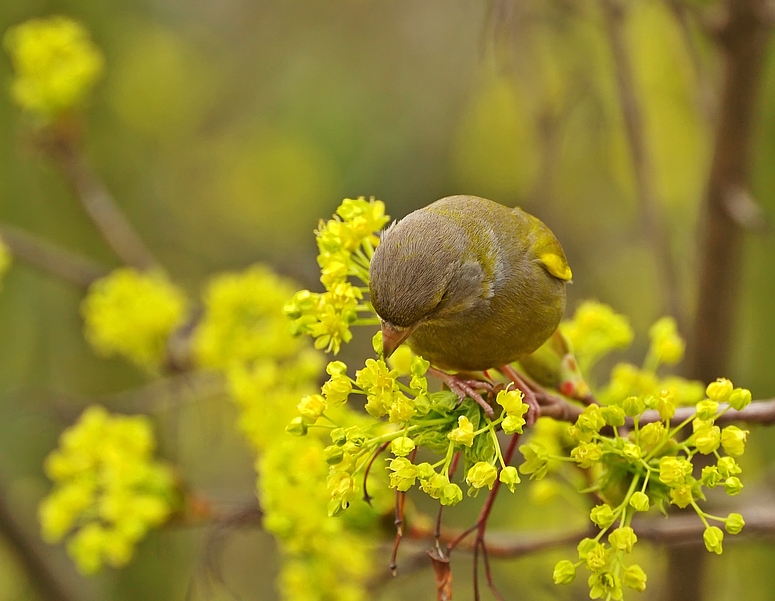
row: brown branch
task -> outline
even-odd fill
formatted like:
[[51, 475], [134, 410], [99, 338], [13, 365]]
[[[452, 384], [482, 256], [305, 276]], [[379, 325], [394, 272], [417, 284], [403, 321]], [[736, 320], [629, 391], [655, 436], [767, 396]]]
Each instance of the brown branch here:
[[85, 289], [95, 280], [107, 274], [108, 270], [92, 260], [57, 246], [21, 229], [8, 225], [0, 224], [0, 238], [15, 257], [45, 272], [63, 279]]
[[708, 123], [714, 123], [717, 110], [715, 92], [710, 78], [702, 63], [701, 53], [696, 42], [693, 30], [693, 22], [701, 26], [701, 15], [698, 19], [693, 13], [697, 11], [682, 0], [663, 0], [673, 15], [677, 23], [695, 73], [697, 87], [696, 96], [696, 105]]
[[660, 207], [654, 186], [653, 167], [647, 146], [645, 134], [643, 112], [636, 90], [630, 54], [626, 38], [624, 9], [618, 0], [601, 0], [609, 41], [614, 62], [617, 87], [633, 169], [642, 226], [656, 261], [661, 280], [660, 290], [662, 297], [663, 311], [676, 317], [680, 324], [683, 320], [683, 308], [680, 302], [680, 289], [678, 276], [672, 255], [669, 234], [660, 214]]
[[18, 559], [26, 573], [30, 584], [37, 592], [41, 599], [48, 601], [81, 601], [87, 596], [91, 598], [94, 594], [88, 594], [73, 580], [72, 576], [57, 571], [41, 550], [40, 545], [31, 533], [25, 532], [20, 525], [18, 517], [14, 516], [10, 508], [5, 491], [0, 490], [0, 534]]
[[[721, 425], [738, 422], [750, 424], [772, 425], [775, 421], [775, 399], [753, 401], [742, 410], [729, 409], [716, 419], [716, 424]], [[550, 417], [556, 420], [574, 423], [583, 412], [584, 407], [572, 403], [560, 397], [543, 392], [539, 396], [541, 417]], [[671, 422], [677, 424], [692, 416], [696, 410], [694, 406], [678, 407]], [[646, 410], [639, 419], [640, 425], [661, 421], [659, 414], [656, 410]], [[633, 428], [632, 418], [628, 418], [625, 428]], [[728, 405], [723, 403], [719, 407], [723, 410], [727, 409]]]
[[39, 141], [42, 149], [55, 163], [61, 170], [87, 214], [97, 228], [104, 240], [121, 260], [125, 264], [143, 270], [153, 268], [157, 263], [153, 256], [121, 210], [111, 194], [89, 165], [78, 144], [78, 136], [65, 129], [57, 130], [53, 129], [43, 132]]
[[[726, 373], [732, 346], [733, 323], [737, 313], [742, 262], [743, 229], [730, 211], [730, 195], [748, 189], [757, 100], [772, 26], [772, 10], [768, 0], [727, 0], [726, 15], [717, 32], [717, 38], [724, 54], [725, 70], [715, 142], [706, 195], [703, 208], [699, 282], [694, 326], [687, 344], [687, 377], [707, 382]], [[704, 556], [693, 549], [674, 547], [669, 550], [668, 564], [669, 569], [666, 601], [702, 601]]]
[[770, 34], [770, 21], [765, 17], [767, 4], [761, 0], [730, 0], [727, 4], [727, 18], [718, 35], [726, 58], [725, 80], [722, 92], [721, 109], [707, 193], [704, 204], [704, 228], [701, 252], [701, 267], [695, 323], [688, 344], [688, 376], [695, 379], [709, 382], [726, 372], [731, 345], [733, 324], [737, 309], [742, 258], [742, 229], [728, 211], [729, 195], [749, 187], [750, 158], [761, 75]]
[[[515, 558], [553, 548], [568, 545], [574, 545], [585, 537], [592, 536], [599, 531], [591, 525], [583, 528], [553, 532], [514, 533], [510, 532], [490, 532], [487, 537], [487, 548], [491, 557], [504, 558]], [[632, 525], [639, 539], [656, 543], [672, 545], [703, 545], [702, 536], [705, 526], [693, 511], [670, 515], [669, 519], [655, 517], [635, 519]], [[739, 510], [744, 516], [746, 523], [741, 535], [726, 537], [725, 542], [740, 541], [746, 538], [764, 536], [775, 536], [775, 505], [756, 505]], [[415, 540], [430, 540], [434, 535], [430, 529], [415, 528], [408, 532], [407, 536]], [[460, 543], [458, 549], [470, 552], [474, 551], [475, 541]], [[446, 531], [442, 533], [443, 540], [452, 540], [460, 536], [454, 531]], [[415, 564], [411, 556], [407, 560], [408, 565]]]

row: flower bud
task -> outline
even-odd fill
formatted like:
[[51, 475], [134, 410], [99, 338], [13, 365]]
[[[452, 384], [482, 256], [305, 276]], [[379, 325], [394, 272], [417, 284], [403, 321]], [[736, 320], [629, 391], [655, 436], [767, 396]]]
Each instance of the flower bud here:
[[631, 527], [619, 527], [609, 534], [608, 539], [610, 543], [615, 549], [629, 553], [632, 551], [634, 545], [637, 541], [637, 536]]
[[725, 491], [728, 495], [733, 496], [737, 495], [742, 491], [743, 485], [739, 478], [734, 476], [727, 478], [724, 484]]
[[342, 448], [336, 445], [331, 445], [326, 447], [323, 452], [325, 460], [329, 465], [334, 465], [338, 464], [343, 460], [344, 456], [344, 452]]
[[718, 449], [721, 438], [719, 426], [712, 426], [703, 428], [695, 432], [693, 440], [696, 448], [703, 454], [707, 455], [712, 453]]
[[674, 416], [676, 408], [676, 401], [674, 393], [669, 390], [663, 390], [658, 394], [656, 401], [656, 408], [660, 414], [660, 418], [664, 421], [671, 419]]
[[727, 455], [736, 457], [744, 454], [748, 431], [739, 428], [735, 426], [729, 426], [724, 428], [721, 434], [721, 443]]
[[622, 581], [624, 585], [636, 591], [642, 592], [646, 589], [647, 576], [641, 567], [636, 564], [632, 564], [625, 569]]
[[413, 440], [407, 437], [401, 437], [392, 441], [390, 448], [391, 451], [394, 455], [402, 457], [406, 456], [414, 450], [416, 446]]
[[741, 410], [751, 403], [752, 397], [750, 390], [742, 388], [735, 388], [730, 395], [728, 399], [730, 406], [737, 410]]
[[648, 511], [650, 504], [648, 496], [644, 493], [640, 491], [636, 491], [631, 497], [629, 503], [636, 511], [643, 512]]
[[709, 400], [704, 400], [696, 403], [696, 417], [701, 420], [714, 420], [718, 411], [719, 406], [717, 402]]
[[553, 580], [555, 584], [570, 584], [575, 579], [576, 573], [576, 569], [573, 563], [567, 560], [561, 560], [555, 565], [553, 573]]
[[706, 389], [707, 396], [711, 399], [718, 402], [726, 402], [733, 390], [733, 386], [731, 381], [725, 378], [720, 378], [709, 384]]
[[346, 431], [342, 428], [336, 428], [331, 431], [330, 435], [332, 443], [340, 446], [344, 445], [347, 441], [347, 435]]
[[663, 422], [658, 422], [652, 423], [646, 425], [640, 430], [638, 439], [641, 444], [650, 447], [654, 447], [660, 442], [665, 432], [665, 428]]
[[608, 527], [614, 522], [615, 518], [612, 508], [607, 504], [601, 504], [603, 505], [598, 505], [593, 508], [590, 513], [590, 520], [603, 530]]
[[470, 468], [466, 476], [466, 482], [476, 489], [486, 487], [491, 490], [498, 474], [497, 470], [494, 466], [487, 462], [480, 461]]
[[298, 436], [303, 436], [307, 434], [308, 428], [307, 424], [303, 421], [302, 417], [299, 416], [292, 419], [286, 427], [285, 430], [290, 434]]
[[626, 441], [622, 449], [622, 453], [624, 457], [631, 461], [636, 461], [640, 459], [642, 455], [641, 447], [635, 444]]
[[433, 467], [428, 462], [424, 462], [417, 465], [417, 477], [421, 479], [428, 479], [432, 477], [436, 473]]
[[516, 468], [512, 466], [506, 466], [500, 471], [499, 478], [500, 482], [506, 485], [512, 493], [515, 491], [516, 484], [520, 483], [521, 481]]
[[702, 469], [700, 481], [702, 485], [708, 488], [715, 488], [723, 479], [723, 477], [716, 466], [707, 466]]
[[682, 484], [670, 490], [670, 496], [671, 502], [681, 508], [684, 508], [690, 504], [693, 500], [693, 496], [692, 487], [686, 484]]
[[453, 442], [458, 443], [470, 447], [472, 446], [474, 438], [474, 430], [472, 422], [465, 416], [460, 416], [458, 419], [458, 427], [449, 432], [446, 436]]
[[625, 412], [623, 408], [617, 405], [610, 405], [602, 408], [601, 413], [603, 418], [608, 425], [615, 427], [623, 426], [625, 423]]
[[634, 417], [640, 415], [645, 409], [645, 403], [640, 397], [630, 396], [622, 401], [622, 407], [627, 416]]
[[461, 501], [463, 497], [462, 491], [458, 485], [454, 483], [450, 483], [445, 486], [441, 495], [440, 500], [441, 505], [447, 506], [451, 506], [455, 505]]
[[720, 555], [723, 550], [722, 544], [724, 536], [723, 530], [715, 526], [711, 526], [706, 529], [703, 534], [703, 540], [708, 551]]
[[741, 532], [745, 524], [744, 520], [741, 514], [737, 513], [730, 513], [725, 522], [725, 530], [729, 533], [734, 535]]

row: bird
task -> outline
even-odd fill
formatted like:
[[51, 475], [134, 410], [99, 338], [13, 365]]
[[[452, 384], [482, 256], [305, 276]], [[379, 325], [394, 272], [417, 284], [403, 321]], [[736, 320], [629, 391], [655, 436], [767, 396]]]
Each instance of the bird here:
[[469, 395], [492, 417], [492, 407], [477, 393], [477, 385], [485, 383], [467, 378], [470, 373], [499, 369], [522, 390], [535, 418], [538, 408], [534, 394], [510, 365], [539, 348], [555, 331], [563, 315], [566, 302], [566, 285], [573, 278], [566, 256], [554, 233], [541, 221], [527, 212], [476, 196], [456, 195], [440, 199], [392, 224], [384, 231], [371, 259], [369, 274], [370, 301], [381, 322], [383, 355], [386, 359], [404, 342], [417, 354], [430, 362], [433, 373], [463, 398]]

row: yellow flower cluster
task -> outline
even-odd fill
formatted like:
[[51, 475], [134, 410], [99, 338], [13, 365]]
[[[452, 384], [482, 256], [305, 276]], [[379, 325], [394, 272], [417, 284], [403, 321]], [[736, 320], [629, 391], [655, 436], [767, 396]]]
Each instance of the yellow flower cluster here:
[[[256, 469], [258, 473], [257, 490], [264, 516], [264, 528], [276, 537], [283, 560], [278, 585], [283, 599], [287, 601], [322, 601], [332, 599], [360, 600], [368, 597], [365, 585], [372, 572], [371, 556], [376, 546], [367, 532], [378, 524], [379, 513], [363, 504], [350, 520], [339, 520], [328, 515], [329, 495], [327, 491], [328, 469], [325, 456], [324, 429], [314, 430], [306, 438], [286, 435], [283, 427], [295, 413], [299, 398], [309, 398], [322, 365], [318, 353], [308, 351], [300, 354], [296, 360], [279, 363], [266, 359], [257, 361], [250, 365], [233, 366], [228, 372], [230, 394], [240, 408], [240, 426], [257, 452]], [[331, 417], [350, 428], [357, 428], [366, 419], [343, 406], [331, 410]]]
[[205, 312], [195, 331], [193, 342], [194, 353], [198, 364], [204, 367], [224, 369], [235, 363], [244, 363], [266, 358], [279, 359], [293, 356], [300, 348], [299, 341], [288, 335], [288, 324], [282, 313], [286, 301], [293, 293], [293, 285], [264, 266], [256, 265], [240, 273], [227, 273], [218, 275], [208, 285], [204, 295]]
[[43, 536], [48, 542], [56, 543], [68, 536], [67, 551], [83, 573], [95, 573], [105, 563], [116, 567], [124, 565], [131, 559], [135, 545], [144, 537], [148, 530], [165, 522], [178, 503], [174, 476], [170, 468], [153, 460], [155, 444], [150, 422], [143, 416], [112, 415], [98, 405], [86, 410], [76, 424], [61, 434], [59, 448], [50, 453], [44, 464], [46, 474], [55, 484], [54, 490], [39, 505], [39, 515]]
[[378, 200], [361, 198], [355, 199], [345, 199], [338, 208], [333, 219], [321, 224], [316, 232], [319, 253], [318, 260], [321, 270], [321, 281], [326, 289], [325, 293], [315, 293], [305, 290], [298, 292], [285, 306], [285, 313], [293, 322], [293, 330], [296, 335], [307, 334], [314, 338], [316, 348], [337, 354], [342, 344], [352, 339], [351, 325], [372, 325], [378, 322], [374, 317], [359, 318], [360, 311], [373, 314], [370, 305], [362, 303], [363, 293], [368, 290], [367, 286], [354, 286], [347, 279], [352, 276], [359, 279], [362, 284], [368, 284], [369, 264], [375, 248], [379, 242], [377, 234], [390, 218], [384, 214], [384, 203]]
[[[646, 575], [637, 563], [626, 567], [623, 562], [624, 553], [630, 553], [637, 539], [630, 525], [634, 513], [648, 511], [653, 504], [661, 507], [667, 502], [682, 508], [691, 506], [705, 526], [704, 540], [708, 551], [721, 554], [724, 532], [709, 521], [722, 522], [729, 534], [739, 533], [745, 524], [741, 515], [734, 512], [726, 517], [716, 517], [701, 509], [700, 502], [705, 499], [704, 488], [723, 486], [728, 495], [738, 495], [743, 486], [738, 476], [742, 470], [735, 459], [744, 453], [748, 432], [735, 426], [720, 428], [714, 422], [730, 408], [742, 409], [752, 401], [749, 390], [734, 387], [729, 380], [720, 379], [707, 386], [704, 399], [696, 403], [694, 414], [676, 426], [670, 424], [676, 413], [676, 394], [666, 389], [655, 395], [642, 393], [605, 406], [589, 405], [568, 432], [577, 444], [569, 455], [580, 469], [594, 468], [595, 484], [593, 488], [605, 502], [592, 510], [589, 519], [601, 529], [597, 537], [582, 540], [578, 548], [579, 559], [576, 563], [566, 560], [556, 564], [554, 578], [557, 583], [568, 583], [574, 579], [576, 568], [585, 565], [591, 573], [589, 580], [591, 598], [622, 599], [622, 586], [640, 590], [646, 589]], [[520, 470], [542, 477], [551, 456], [545, 449], [534, 444], [521, 448], [526, 460]], [[698, 455], [714, 455], [717, 462], [703, 468], [699, 478], [694, 478], [693, 459]], [[606, 427], [613, 432], [626, 424], [628, 418], [634, 426], [626, 438], [604, 433]], [[647, 410], [660, 419], [641, 424]], [[691, 434], [682, 438], [678, 434], [691, 425]], [[606, 532], [608, 544], [600, 541]], [[619, 526], [611, 531], [614, 522]], [[722, 448], [726, 456], [718, 454]]]
[[[244, 272], [220, 275], [211, 282], [204, 295], [205, 313], [194, 335], [194, 353], [200, 365], [221, 370], [226, 374], [229, 394], [239, 409], [238, 426], [256, 452], [257, 491], [264, 518], [264, 528], [276, 537], [282, 560], [278, 584], [282, 598], [288, 601], [358, 600], [367, 598], [365, 584], [371, 573], [374, 544], [364, 531], [375, 528], [380, 514], [365, 505], [348, 520], [338, 520], [328, 516], [329, 495], [327, 491], [328, 467], [324, 455], [326, 429], [317, 429], [305, 438], [289, 436], [283, 427], [296, 415], [300, 397], [305, 399], [305, 415], [317, 411], [318, 402], [313, 393], [324, 363], [321, 355], [291, 335], [281, 308], [293, 292], [288, 283], [265, 267], [254, 266]], [[340, 405], [329, 412], [338, 423], [355, 426], [365, 418]], [[331, 402], [348, 392], [334, 385], [325, 388]]]
[[[455, 505], [464, 497], [458, 484], [451, 482], [450, 469], [455, 452], [463, 451], [466, 461], [466, 481], [471, 496], [483, 488], [492, 488], [497, 479], [513, 492], [520, 481], [517, 469], [505, 463], [495, 431], [500, 428], [508, 434], [522, 433], [528, 408], [519, 390], [500, 390], [495, 401], [504, 409], [496, 420], [490, 420], [473, 400], [459, 404], [456, 394], [448, 391], [429, 393], [425, 376], [429, 363], [417, 355], [410, 359], [406, 374], [409, 383], [400, 382], [398, 369], [390, 369], [383, 360], [368, 359], [352, 380], [347, 374], [347, 366], [338, 360], [328, 364], [327, 371], [331, 377], [322, 387], [321, 393], [305, 396], [297, 406], [299, 414], [289, 423], [288, 432], [303, 436], [312, 428], [329, 428], [332, 444], [324, 449], [323, 457], [330, 466], [327, 484], [330, 495], [329, 515], [339, 515], [348, 508], [362, 486], [362, 475], [387, 445], [395, 457], [387, 461], [389, 487], [404, 493], [417, 484], [421, 490], [444, 505]], [[328, 425], [341, 423], [334, 415], [347, 401], [352, 393], [366, 396], [365, 410], [374, 418], [356, 427], [346, 428]], [[419, 446], [424, 446], [444, 457], [433, 464], [425, 462], [414, 464], [408, 456]], [[384, 417], [399, 428], [385, 427]], [[379, 334], [375, 338], [375, 347], [379, 346]]]
[[[658, 395], [661, 390], [669, 390], [674, 394], [678, 405], [691, 405], [702, 399], [704, 394], [704, 386], [701, 382], [688, 380], [675, 376], [660, 377], [657, 372], [660, 364], [673, 364], [682, 360], [685, 344], [677, 330], [675, 320], [669, 317], [663, 317], [653, 324], [649, 331], [651, 343], [642, 368], [626, 363], [618, 363], [613, 368], [607, 385], [597, 393], [597, 398], [605, 404], [615, 404], [630, 396]], [[561, 328], [572, 343], [580, 364], [585, 366], [583, 370], [586, 374], [592, 365], [615, 349], [626, 348], [632, 342], [633, 334], [626, 317], [615, 313], [609, 306], [595, 302], [587, 301], [578, 308], [572, 320], [563, 322]]]
[[587, 374], [590, 368], [601, 358], [616, 349], [626, 348], [631, 344], [634, 334], [627, 318], [614, 312], [609, 306], [595, 301], [584, 301], [576, 310], [572, 319], [562, 323], [560, 327], [564, 334], [568, 339], [577, 358], [582, 372]]
[[15, 75], [11, 88], [12, 96], [21, 108], [45, 120], [49, 120], [57, 115], [82, 103], [101, 75], [104, 67], [104, 57], [91, 40], [87, 30], [77, 22], [65, 17], [52, 17], [47, 19], [33, 19], [8, 30], [4, 37], [4, 44], [11, 57]]
[[131, 268], [120, 268], [92, 284], [81, 305], [81, 310], [85, 324], [85, 337], [96, 351], [105, 356], [122, 355], [141, 367], [150, 370], [157, 370], [164, 360], [168, 338], [186, 317], [187, 303], [185, 295], [160, 272], [143, 273]]
[[3, 242], [0, 238], [0, 281], [11, 265], [12, 257], [11, 253], [7, 246]]

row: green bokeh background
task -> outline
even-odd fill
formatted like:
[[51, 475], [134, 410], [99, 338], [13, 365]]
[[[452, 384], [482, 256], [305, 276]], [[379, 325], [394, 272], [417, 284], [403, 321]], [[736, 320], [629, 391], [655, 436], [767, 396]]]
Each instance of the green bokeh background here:
[[[0, 4], [0, 31], [31, 17], [63, 14], [83, 20], [106, 55], [108, 70], [89, 107], [87, 144], [94, 165], [146, 242], [176, 281], [196, 295], [210, 274], [263, 261], [311, 288], [317, 287], [313, 227], [345, 197], [376, 195], [394, 218], [449, 194], [469, 193], [524, 207], [549, 223], [562, 242], [574, 271], [569, 306], [593, 297], [630, 316], [638, 337], [630, 358], [643, 357], [645, 331], [661, 312], [656, 263], [639, 221], [633, 174], [602, 16], [596, 4], [537, 0], [517, 3], [476, 0], [182, 1], [3, 0]], [[18, 261], [3, 281], [0, 306], [0, 482], [21, 525], [36, 538], [35, 505], [48, 488], [40, 464], [61, 431], [85, 405], [96, 400], [116, 409], [137, 408], [146, 376], [121, 361], [96, 358], [83, 340], [78, 307], [80, 292]], [[690, 315], [697, 280], [698, 214], [712, 149], [712, 119], [722, 67], [714, 47], [693, 28], [686, 37], [665, 2], [629, 1], [627, 33], [658, 195], [680, 276], [679, 297]], [[27, 125], [4, 92], [0, 96], [0, 218], [113, 267], [117, 263], [56, 171], [35, 152]], [[177, 461], [193, 486], [225, 504], [249, 502], [255, 488], [250, 453], [234, 429], [234, 412], [227, 400], [217, 396], [193, 402], [164, 398], [154, 408], [165, 455]], [[196, 599], [233, 599], [221, 585], [208, 587], [202, 549], [207, 530], [171, 528], [149, 537], [132, 566], [88, 581], [77, 576], [60, 548], [41, 549], [88, 599], [182, 600], [190, 586]], [[775, 395], [775, 238], [769, 233], [748, 235], [732, 365], [727, 375], [762, 399]], [[707, 601], [772, 599], [775, 593], [775, 554], [767, 542], [730, 545], [723, 557], [708, 557]], [[272, 599], [277, 560], [271, 538], [256, 529], [241, 529], [229, 536], [221, 561], [226, 582], [239, 599]], [[752, 193], [768, 216], [775, 217], [775, 48], [770, 48], [756, 121]], [[500, 564], [496, 577], [508, 599], [584, 599], [584, 585], [560, 589], [551, 584], [551, 564], [565, 555], [560, 551]], [[509, 504], [501, 500], [493, 525], [531, 530], [584, 522], [582, 505], [561, 499], [537, 508], [521, 492]], [[740, 499], [773, 496], [765, 487], [775, 455], [768, 429], [754, 427], [743, 463], [748, 487]], [[0, 601], [36, 598], [12, 552], [0, 545]], [[433, 598], [430, 570], [393, 581], [380, 592], [385, 599]], [[641, 551], [650, 568], [649, 590], [640, 599], [661, 599], [664, 549]], [[468, 598], [469, 561], [459, 555], [455, 574], [460, 598]], [[7, 58], [0, 59], [0, 86], [6, 91], [11, 75]], [[355, 358], [369, 345], [364, 334], [344, 356]]]

